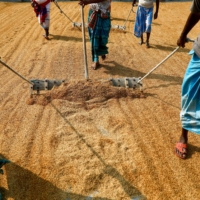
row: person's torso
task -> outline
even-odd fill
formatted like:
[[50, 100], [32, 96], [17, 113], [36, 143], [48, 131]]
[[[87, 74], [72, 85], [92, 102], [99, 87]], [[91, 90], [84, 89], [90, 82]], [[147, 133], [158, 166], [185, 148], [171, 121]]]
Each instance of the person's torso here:
[[46, 3], [48, 0], [35, 0], [39, 5], [42, 4]]
[[110, 0], [107, 0], [97, 3], [90, 4], [90, 9], [95, 10], [100, 10], [104, 13], [107, 13], [105, 12], [109, 9], [111, 1]]
[[155, 1], [151, 0], [139, 0], [139, 5], [146, 8], [150, 8], [153, 7], [153, 2]]

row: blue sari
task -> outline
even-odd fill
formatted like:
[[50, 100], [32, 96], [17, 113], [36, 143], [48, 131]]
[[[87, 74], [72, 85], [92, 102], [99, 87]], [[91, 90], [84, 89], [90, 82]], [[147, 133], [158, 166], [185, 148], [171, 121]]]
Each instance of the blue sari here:
[[153, 15], [153, 7], [151, 8], [145, 8], [141, 6], [138, 6], [134, 28], [134, 35], [137, 37], [141, 37], [141, 35], [145, 32], [151, 33], [149, 32], [151, 32], [151, 28]]

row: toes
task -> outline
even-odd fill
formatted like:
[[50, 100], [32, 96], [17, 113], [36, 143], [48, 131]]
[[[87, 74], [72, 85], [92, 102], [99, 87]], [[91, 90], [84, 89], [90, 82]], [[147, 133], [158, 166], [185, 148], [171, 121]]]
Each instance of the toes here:
[[186, 154], [184, 154], [186, 153], [182, 154], [182, 158], [185, 159], [186, 158]]
[[96, 70], [96, 65], [93, 65], [90, 67], [94, 70]]
[[48, 40], [49, 40], [49, 37], [47, 35], [43, 35], [44, 38]]
[[150, 48], [150, 46], [148, 42], [146, 42], [146, 48]]
[[175, 151], [176, 155], [181, 158], [184, 159], [186, 158], [186, 149], [182, 149], [185, 151], [181, 152], [176, 148]]
[[100, 65], [99, 62], [94, 62], [91, 67], [93, 70], [96, 70], [99, 66]]

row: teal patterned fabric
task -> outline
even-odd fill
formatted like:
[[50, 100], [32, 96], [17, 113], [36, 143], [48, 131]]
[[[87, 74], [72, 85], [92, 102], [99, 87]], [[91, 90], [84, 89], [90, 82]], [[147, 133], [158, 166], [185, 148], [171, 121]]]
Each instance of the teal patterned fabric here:
[[[92, 61], [94, 62], [98, 62], [99, 58], [98, 58], [99, 56], [108, 54], [108, 47], [106, 46], [108, 42], [109, 35], [111, 26], [110, 13], [111, 12], [107, 12], [108, 18], [103, 18], [101, 17], [101, 13], [97, 13], [97, 20], [94, 29], [88, 27], [88, 29], [91, 45], [92, 57]], [[88, 23], [90, 20], [90, 15], [91, 15], [93, 11], [91, 10], [89, 10], [88, 19]]]

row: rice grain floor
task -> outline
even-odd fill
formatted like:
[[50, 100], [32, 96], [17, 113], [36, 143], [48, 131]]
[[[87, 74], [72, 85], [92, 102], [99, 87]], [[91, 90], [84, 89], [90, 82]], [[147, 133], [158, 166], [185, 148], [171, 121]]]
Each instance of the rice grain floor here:
[[[194, 200], [200, 200], [200, 169], [198, 165], [200, 161], [200, 137], [189, 132], [189, 158], [184, 161], [176, 157], [173, 152], [173, 148], [181, 132], [181, 124], [179, 120], [181, 83], [190, 58], [188, 54], [193, 45], [189, 42], [184, 49], [181, 48], [143, 81], [144, 89], [144, 98], [136, 91], [128, 91], [119, 92], [118, 88], [111, 90], [109, 86], [103, 89], [103, 85], [95, 85], [99, 81], [106, 79], [121, 77], [142, 77], [173, 51], [176, 47], [176, 43], [190, 11], [190, 2], [161, 2], [158, 19], [153, 21], [152, 32], [150, 40], [151, 49], [146, 49], [145, 45], [139, 46], [139, 40], [132, 34], [136, 14], [132, 12], [126, 24], [126, 31], [111, 29], [109, 43], [109, 54], [106, 60], [101, 62], [101, 66], [97, 71], [90, 69], [91, 61], [90, 44], [86, 29], [86, 44], [88, 63], [89, 82], [83, 87], [85, 79], [82, 35], [81, 30], [72, 26], [71, 21], [64, 16], [52, 2], [51, 9], [50, 41], [45, 40], [42, 35], [43, 31], [38, 23], [30, 3], [12, 3], [0, 2], [0, 55], [1, 59], [19, 73], [28, 79], [64, 79], [72, 85], [67, 94], [63, 93], [62, 85], [60, 98], [55, 97], [46, 102], [43, 98], [30, 101], [29, 84], [0, 64], [1, 81], [0, 86], [0, 155], [12, 161], [3, 167], [5, 174], [0, 177], [0, 190], [6, 200], [80, 200], [84, 199], [107, 200]], [[131, 8], [132, 2], [112, 2], [112, 25], [123, 25]], [[60, 6], [73, 22], [81, 22], [81, 14], [78, 2], [59, 2]], [[198, 24], [187, 36], [194, 40], [199, 32]], [[84, 10], [86, 22], [87, 17], [88, 5]], [[75, 79], [79, 84], [73, 85]]]

